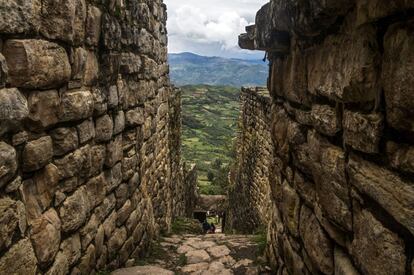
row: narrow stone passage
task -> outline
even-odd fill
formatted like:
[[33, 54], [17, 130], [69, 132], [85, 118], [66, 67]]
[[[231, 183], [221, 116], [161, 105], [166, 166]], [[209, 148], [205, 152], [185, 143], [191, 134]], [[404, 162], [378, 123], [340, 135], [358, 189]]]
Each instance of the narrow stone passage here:
[[182, 235], [175, 235], [161, 239], [160, 245], [159, 258], [154, 260], [152, 257], [150, 262], [144, 265], [121, 269], [114, 271], [112, 275], [135, 275], [140, 274], [153, 275], [172, 275], [176, 274], [211, 275], [252, 274], [250, 275], [263, 274], [271, 274], [266, 266], [262, 266], [258, 258], [260, 249], [258, 243], [254, 241], [254, 235], [233, 235], [217, 234], [201, 235], [186, 234]]

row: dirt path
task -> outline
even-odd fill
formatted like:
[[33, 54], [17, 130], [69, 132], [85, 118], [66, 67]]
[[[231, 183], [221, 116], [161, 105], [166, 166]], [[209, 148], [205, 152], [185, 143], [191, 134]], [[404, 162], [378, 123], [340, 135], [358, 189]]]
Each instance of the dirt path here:
[[163, 238], [159, 245], [157, 254], [158, 258], [152, 258], [144, 265], [117, 270], [112, 273], [114, 275], [136, 275], [140, 274], [151, 275], [198, 274], [196, 275], [243, 275], [270, 274], [266, 268], [257, 264], [258, 244], [253, 241], [253, 236], [241, 235], [209, 234], [211, 235], [174, 235], [167, 238]]

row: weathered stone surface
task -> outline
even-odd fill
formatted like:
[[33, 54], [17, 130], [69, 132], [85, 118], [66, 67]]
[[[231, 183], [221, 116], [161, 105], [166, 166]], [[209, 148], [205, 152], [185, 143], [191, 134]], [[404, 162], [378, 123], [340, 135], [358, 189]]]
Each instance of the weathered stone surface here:
[[115, 229], [115, 230], [112, 235], [112, 236], [108, 241], [107, 245], [108, 247], [108, 251], [110, 255], [119, 251], [126, 240], [127, 238], [127, 232], [125, 228], [123, 227], [121, 228]]
[[109, 115], [105, 115], [96, 119], [95, 126], [96, 140], [99, 141], [108, 141], [112, 138], [113, 132], [113, 121]]
[[52, 140], [50, 136], [46, 136], [27, 143], [24, 148], [23, 153], [23, 170], [27, 172], [34, 171], [39, 169], [43, 167], [51, 161], [53, 156], [53, 144]]
[[20, 121], [26, 118], [29, 114], [28, 103], [25, 97], [20, 93], [18, 89], [14, 88], [9, 89], [0, 89], [0, 121], [14, 121], [12, 120]]
[[86, 250], [84, 255], [80, 260], [80, 264], [76, 267], [78, 267], [81, 274], [90, 274], [93, 269], [94, 269], [96, 258], [96, 250], [94, 246], [94, 245], [91, 244]]
[[60, 159], [55, 159], [54, 164], [58, 167], [61, 178], [69, 178], [75, 176], [85, 176], [90, 174], [92, 166], [92, 160], [91, 149], [89, 145], [87, 145], [82, 147]]
[[92, 208], [98, 205], [105, 199], [106, 189], [106, 178], [104, 177], [104, 173], [101, 173], [101, 174], [89, 180], [86, 184], [86, 190], [88, 197], [89, 201], [91, 204]]
[[42, 213], [49, 207], [52, 201], [60, 178], [58, 168], [52, 164], [50, 164], [41, 170], [35, 173], [33, 179], [28, 180], [24, 181], [21, 190], [22, 197], [27, 210], [28, 219], [29, 223], [35, 219], [39, 218]]
[[124, 131], [125, 127], [125, 115], [123, 111], [119, 111], [115, 116], [114, 119], [114, 135], [120, 134], [120, 133]]
[[402, 144], [400, 145], [394, 142], [389, 141], [386, 145], [386, 149], [387, 155], [390, 161], [390, 163], [393, 168], [399, 169], [405, 172], [409, 172], [414, 173], [414, 147]]
[[122, 135], [118, 135], [115, 139], [107, 144], [106, 150], [106, 154], [105, 165], [109, 167], [113, 167], [116, 163], [122, 160], [123, 154], [122, 139]]
[[37, 91], [31, 92], [28, 99], [29, 112], [29, 117], [31, 124], [37, 128], [46, 128], [55, 124], [59, 122], [60, 97], [56, 90], [49, 90], [47, 91]]
[[221, 258], [226, 256], [230, 254], [230, 251], [228, 247], [224, 245], [218, 245], [220, 246], [216, 246], [208, 248], [207, 251], [210, 255], [211, 257], [216, 258]]
[[62, 230], [65, 232], [73, 231], [79, 228], [86, 220], [88, 213], [89, 215], [91, 205], [90, 201], [89, 201], [85, 187], [81, 187], [71, 196], [66, 199], [59, 211], [61, 219], [62, 225]]
[[363, 152], [370, 153], [379, 153], [379, 145], [382, 135], [382, 131], [384, 127], [383, 122], [383, 116], [380, 114], [373, 114], [365, 115], [360, 113], [356, 113], [349, 111], [345, 111], [344, 114], [343, 126], [344, 130], [344, 141], [355, 149]]
[[315, 181], [318, 201], [320, 203], [325, 214], [344, 229], [351, 231], [352, 229], [352, 215], [350, 209], [351, 204], [350, 200], [348, 187], [345, 174], [346, 162], [345, 152], [340, 148], [332, 145], [314, 132], [310, 132], [308, 136], [309, 145], [311, 149], [311, 156], [313, 164], [312, 173]]
[[12, 239], [15, 232], [19, 225], [19, 220], [17, 206], [16, 202], [9, 198], [0, 199], [0, 250], [4, 250], [4, 249], [9, 247], [12, 243]]
[[316, 218], [316, 216], [312, 213], [310, 209], [303, 205], [300, 216], [300, 234], [302, 239], [304, 243], [304, 246], [312, 261], [314, 265], [318, 267], [319, 270], [326, 274], [332, 274], [334, 269], [333, 256], [333, 249], [332, 244], [330, 240], [326, 235]]
[[77, 126], [78, 133], [79, 137], [79, 140], [80, 144], [84, 144], [86, 142], [94, 138], [95, 136], [95, 128], [93, 120], [89, 119], [90, 120], [86, 120]]
[[158, 267], [154, 266], [137, 266], [135, 267], [134, 267], [119, 269], [111, 273], [111, 274], [116, 275], [128, 275], [132, 274], [137, 275], [174, 275], [174, 272]]
[[61, 252], [59, 252], [56, 256], [55, 260], [52, 266], [46, 273], [46, 275], [64, 275], [69, 273], [69, 265], [68, 260], [65, 255]]
[[30, 238], [31, 238], [34, 250], [39, 263], [44, 264], [51, 263], [56, 255], [59, 249], [61, 237], [60, 231], [61, 229], [61, 223], [59, 217], [54, 209], [51, 209], [46, 212], [39, 218], [33, 221], [32, 225], [31, 234]]
[[102, 13], [99, 8], [93, 6], [89, 6], [87, 14], [86, 31], [86, 43], [93, 46], [98, 46], [100, 36], [101, 32], [101, 19]]
[[288, 239], [284, 237], [283, 241], [283, 245], [282, 249], [283, 249], [284, 260], [287, 268], [291, 274], [306, 274], [306, 268], [304, 263], [297, 252], [293, 249]]
[[0, 273], [5, 274], [29, 274], [33, 275], [37, 273], [37, 261], [31, 244], [29, 239], [22, 239], [17, 243], [8, 251], [0, 259]]
[[187, 258], [187, 263], [190, 264], [194, 264], [202, 262], [208, 262], [210, 259], [210, 257], [208, 253], [204, 250], [194, 250], [186, 253], [185, 255]]
[[144, 110], [141, 108], [137, 108], [126, 112], [125, 117], [126, 126], [128, 127], [132, 127], [144, 124], [145, 120], [144, 114]]
[[85, 31], [86, 9], [86, 4], [84, 0], [57, 1], [51, 0], [46, 0], [42, 2], [42, 11], [41, 18], [42, 16], [40, 31], [46, 37], [50, 39], [56, 39], [75, 44], [79, 44], [84, 41]]
[[323, 134], [330, 136], [335, 136], [341, 129], [341, 122], [335, 108], [333, 108], [327, 105], [319, 105], [313, 104], [311, 114], [313, 125], [316, 130]]
[[335, 270], [334, 273], [336, 275], [359, 275], [359, 273], [353, 265], [351, 259], [346, 254], [339, 246], [335, 246], [334, 255]]
[[69, 80], [71, 72], [71, 68], [69, 62], [65, 49], [54, 43], [42, 40], [9, 40], [5, 42], [3, 53], [7, 61], [9, 69], [9, 75], [11, 86], [34, 89], [39, 88], [43, 89], [48, 88], [58, 87]]
[[29, 0], [22, 3], [17, 0], [10, 0], [2, 1], [1, 4], [2, 8], [0, 12], [0, 33], [6, 33], [10, 34], [19, 33], [27, 33], [31, 31], [36, 29], [39, 21], [39, 16], [41, 8], [41, 4], [39, 0]]
[[298, 237], [299, 235], [299, 230], [298, 225], [299, 227], [300, 207], [300, 199], [298, 195], [294, 189], [285, 181], [282, 187], [282, 199], [280, 209], [284, 223], [292, 235]]
[[58, 128], [50, 132], [53, 142], [53, 147], [54, 155], [56, 156], [60, 156], [65, 154], [78, 148], [78, 134], [76, 128]]
[[[326, 38], [322, 46], [314, 49], [308, 56], [308, 77], [309, 89], [311, 93], [326, 96], [334, 100], [345, 102], [371, 101], [375, 99], [379, 91], [378, 79], [379, 49], [376, 41], [376, 33], [374, 27], [367, 27], [350, 34], [333, 35]], [[341, 66], [336, 65], [341, 63]]]
[[[387, 32], [384, 39], [384, 58], [382, 72], [382, 77], [384, 85], [384, 89], [387, 121], [390, 126], [400, 130], [414, 131], [414, 123], [412, 119], [414, 115], [414, 96], [412, 92], [412, 88], [414, 84], [414, 78], [412, 72], [414, 69], [414, 54], [412, 50], [414, 43], [414, 36], [412, 29], [414, 22], [404, 24], [396, 24], [390, 27]], [[384, 1], [383, 6], [387, 6]]]
[[92, 116], [94, 108], [94, 101], [92, 93], [86, 90], [84, 91], [68, 91], [63, 94], [61, 100], [61, 109], [59, 115], [60, 120], [65, 121], [72, 121], [84, 119]]
[[361, 0], [356, 2], [357, 10], [357, 14], [356, 23], [359, 25], [370, 22], [376, 21], [381, 19], [414, 7], [414, 3], [409, 0], [396, 0], [391, 3], [383, 0]]
[[8, 79], [8, 68], [6, 60], [4, 56], [0, 53], [0, 88], [4, 88]]
[[4, 142], [0, 142], [0, 188], [7, 184], [9, 181], [13, 179], [17, 170], [17, 154], [15, 149], [11, 146]]
[[78, 232], [70, 237], [62, 241], [60, 248], [66, 259], [68, 260], [69, 266], [71, 266], [78, 261], [81, 255], [81, 245], [80, 238]]
[[349, 175], [351, 184], [355, 186], [359, 191], [368, 195], [377, 202], [399, 222], [406, 227], [410, 232], [414, 233], [414, 203], [413, 199], [414, 195], [414, 189], [411, 182], [408, 182], [402, 179], [392, 172], [362, 159], [354, 155], [351, 155], [348, 166]]
[[351, 246], [351, 252], [358, 264], [364, 274], [405, 274], [405, 263], [406, 259], [403, 240], [398, 237], [398, 235], [383, 227], [381, 223], [375, 219], [373, 215], [366, 210], [360, 210], [356, 212], [355, 221], [355, 232], [354, 239]]
[[304, 176], [298, 171], [296, 171], [295, 174], [293, 184], [295, 189], [304, 201], [308, 206], [308, 207], [313, 208], [314, 205], [316, 200], [316, 189], [315, 184], [306, 180]]

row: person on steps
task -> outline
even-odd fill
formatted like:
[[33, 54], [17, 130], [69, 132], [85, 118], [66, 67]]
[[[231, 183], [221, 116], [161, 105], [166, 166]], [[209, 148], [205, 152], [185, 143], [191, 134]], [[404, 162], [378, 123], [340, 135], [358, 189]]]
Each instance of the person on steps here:
[[211, 230], [210, 230], [212, 234], [214, 234], [216, 230], [216, 228], [214, 224], [215, 223], [211, 223], [210, 228], [211, 226]]
[[211, 229], [211, 227], [207, 220], [205, 220], [202, 225], [204, 233], [205, 234], [207, 234]]

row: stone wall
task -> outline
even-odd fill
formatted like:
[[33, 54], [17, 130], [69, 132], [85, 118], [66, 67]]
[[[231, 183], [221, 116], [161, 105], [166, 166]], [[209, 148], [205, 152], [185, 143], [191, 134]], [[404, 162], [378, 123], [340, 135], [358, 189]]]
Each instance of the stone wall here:
[[[269, 222], [267, 255], [277, 274], [410, 274], [414, 271], [414, 157], [414, 1], [400, 0], [393, 1], [377, 0], [340, 1], [336, 0], [321, 1], [315, 0], [301, 1], [273, 0], [258, 12], [255, 26], [247, 27], [247, 33], [240, 36], [240, 44], [243, 48], [267, 51], [270, 64], [268, 87], [273, 99], [271, 126], [274, 154], [270, 175], [270, 186], [272, 190], [272, 217]], [[260, 150], [262, 143], [255, 146]]]
[[9, 0], [0, 2], [0, 254], [0, 274], [91, 274], [95, 271], [109, 269], [129, 264], [146, 252], [147, 244], [161, 231], [168, 231], [175, 213], [182, 213], [185, 203], [174, 202], [174, 191], [183, 184], [180, 163], [180, 94], [171, 88], [168, 75], [167, 54], [166, 7], [160, 0], [114, 1], [85, 0]]
[[236, 165], [231, 172], [228, 211], [226, 218], [226, 230], [245, 233], [252, 233], [261, 226], [267, 223], [270, 201], [269, 167], [272, 161], [272, 147], [270, 126], [271, 122], [271, 99], [267, 90], [259, 88], [242, 88], [240, 98], [240, 103], [239, 130], [236, 149]]

